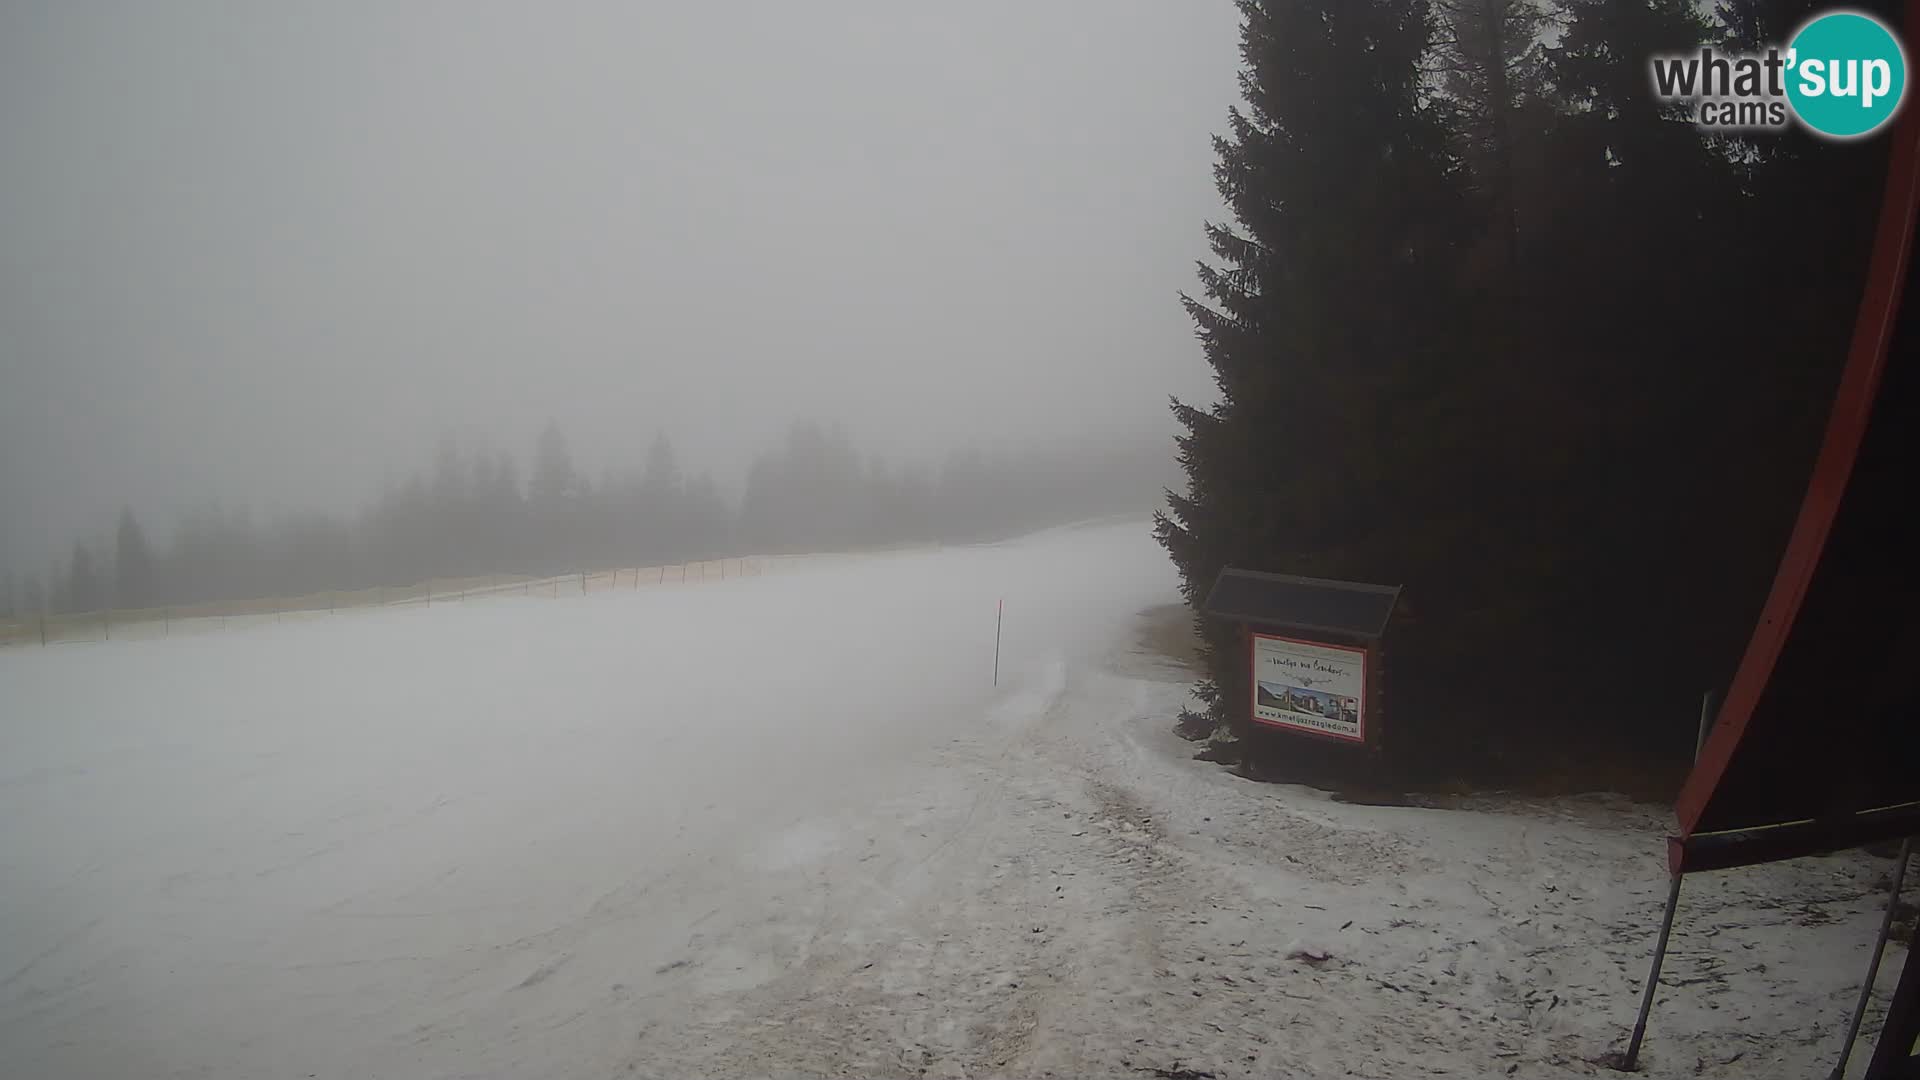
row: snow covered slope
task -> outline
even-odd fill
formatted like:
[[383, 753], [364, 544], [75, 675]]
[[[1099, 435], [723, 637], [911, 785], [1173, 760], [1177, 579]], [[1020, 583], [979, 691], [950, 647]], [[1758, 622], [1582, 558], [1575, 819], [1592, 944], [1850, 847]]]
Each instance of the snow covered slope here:
[[[1363, 808], [1232, 778], [1165, 733], [1187, 677], [1131, 648], [1140, 610], [1176, 599], [1172, 571], [1138, 522], [1062, 530], [1004, 545], [789, 562], [768, 576], [586, 596], [361, 613], [225, 634], [0, 652], [0, 1073], [29, 1077], [660, 1077], [778, 1075], [1086, 1075], [1181, 1067], [1233, 1076], [1586, 1075], [1630, 1022], [1661, 889], [1660, 815], [1599, 798], [1450, 810]], [[1804, 1074], [1829, 1058], [1873, 926], [1872, 862], [1850, 856], [1691, 882], [1646, 1063], [1653, 1076]], [[995, 601], [1007, 600], [1000, 684], [991, 687]], [[1778, 894], [1816, 901], [1782, 910]]]

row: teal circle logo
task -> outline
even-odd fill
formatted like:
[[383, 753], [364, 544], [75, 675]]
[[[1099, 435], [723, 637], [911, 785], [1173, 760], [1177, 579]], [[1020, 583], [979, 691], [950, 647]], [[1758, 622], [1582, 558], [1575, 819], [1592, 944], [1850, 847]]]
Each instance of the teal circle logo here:
[[1892, 31], [1871, 15], [1848, 11], [1835, 11], [1816, 17], [1803, 26], [1789, 44], [1786, 94], [1794, 112], [1811, 131], [1835, 139], [1852, 139], [1873, 133], [1894, 117], [1905, 95], [1907, 68], [1904, 50]]

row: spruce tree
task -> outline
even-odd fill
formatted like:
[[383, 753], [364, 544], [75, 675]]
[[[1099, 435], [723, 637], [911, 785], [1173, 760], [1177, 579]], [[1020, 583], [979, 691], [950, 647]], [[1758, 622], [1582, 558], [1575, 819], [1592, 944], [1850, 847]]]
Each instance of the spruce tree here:
[[671, 444], [664, 432], [657, 434], [648, 449], [642, 471], [642, 488], [650, 495], [658, 498], [664, 502], [680, 494], [683, 479]]
[[143, 608], [152, 605], [155, 583], [154, 557], [144, 534], [128, 508], [122, 509], [117, 526], [114, 571], [114, 605], [124, 608]]
[[66, 582], [66, 606], [69, 611], [84, 613], [99, 610], [105, 606], [100, 580], [95, 568], [92, 554], [85, 545], [76, 542], [71, 555]]
[[556, 421], [550, 419], [540, 434], [536, 445], [533, 470], [529, 487], [529, 498], [538, 503], [546, 503], [575, 493], [579, 485], [579, 477], [574, 467], [566, 438]]
[[549, 570], [570, 569], [586, 554], [587, 530], [583, 504], [584, 484], [573, 463], [567, 441], [557, 422], [550, 419], [537, 439], [528, 489], [531, 533], [542, 564]]
[[662, 560], [683, 555], [687, 546], [686, 503], [684, 497], [684, 481], [672, 446], [665, 433], [658, 433], [648, 448], [634, 497], [641, 546], [648, 558]]
[[1535, 0], [1435, 0], [1439, 29], [1432, 63], [1441, 87], [1456, 110], [1460, 148], [1491, 219], [1493, 248], [1501, 253], [1502, 265], [1510, 272], [1519, 261], [1520, 224], [1516, 188], [1517, 129], [1522, 101], [1539, 88], [1544, 62], [1539, 36], [1549, 17]]
[[[1215, 138], [1217, 187], [1236, 220], [1205, 230], [1217, 262], [1198, 267], [1204, 299], [1183, 297], [1218, 387], [1219, 401], [1210, 408], [1172, 403], [1185, 432], [1177, 441], [1188, 485], [1156, 519], [1156, 534], [1180, 569], [1188, 602], [1198, 605], [1223, 565], [1333, 577], [1398, 579], [1417, 572], [1408, 521], [1428, 510], [1433, 486], [1420, 429], [1436, 423], [1431, 406], [1445, 381], [1447, 281], [1464, 221], [1458, 171], [1448, 154], [1449, 133], [1422, 92], [1421, 62], [1433, 31], [1426, 3], [1382, 0], [1241, 0], [1244, 107], [1230, 111], [1228, 134]], [[1201, 618], [1208, 678], [1198, 689], [1212, 722], [1249, 737], [1247, 671], [1234, 628]]]

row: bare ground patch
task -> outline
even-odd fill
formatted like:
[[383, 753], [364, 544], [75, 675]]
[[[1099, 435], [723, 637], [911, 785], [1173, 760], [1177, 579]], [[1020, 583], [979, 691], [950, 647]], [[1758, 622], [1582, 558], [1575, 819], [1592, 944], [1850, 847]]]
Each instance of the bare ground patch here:
[[1197, 677], [1203, 673], [1199, 658], [1200, 641], [1194, 631], [1192, 611], [1183, 604], [1168, 604], [1149, 608], [1141, 612], [1136, 621], [1134, 639], [1135, 651], [1145, 660], [1190, 677]]

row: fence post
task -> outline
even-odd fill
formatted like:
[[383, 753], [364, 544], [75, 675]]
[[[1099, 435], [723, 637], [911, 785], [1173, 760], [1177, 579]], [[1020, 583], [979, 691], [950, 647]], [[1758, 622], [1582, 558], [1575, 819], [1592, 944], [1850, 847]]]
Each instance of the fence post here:
[[581, 580], [582, 592], [583, 598], [587, 593], [587, 575], [585, 571], [581, 572]]
[[105, 631], [105, 639], [111, 641], [111, 609], [106, 609], [102, 612]]
[[45, 612], [43, 608], [39, 613], [40, 637], [40, 641], [43, 647], [47, 645], [46, 634], [46, 627]]
[[170, 609], [163, 605], [163, 636], [170, 637]]

